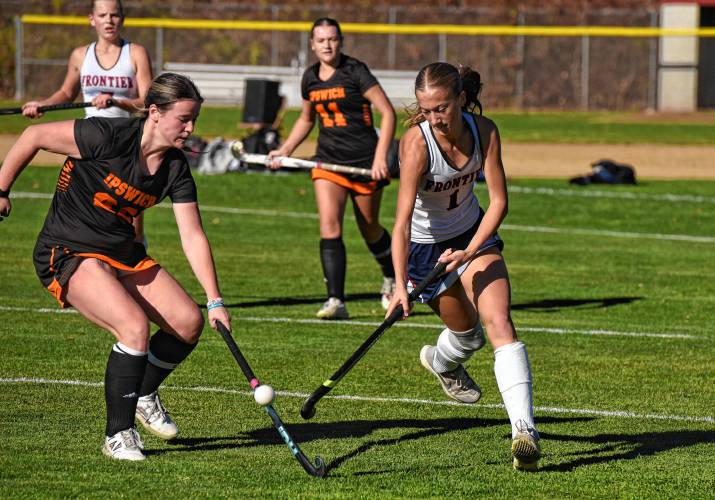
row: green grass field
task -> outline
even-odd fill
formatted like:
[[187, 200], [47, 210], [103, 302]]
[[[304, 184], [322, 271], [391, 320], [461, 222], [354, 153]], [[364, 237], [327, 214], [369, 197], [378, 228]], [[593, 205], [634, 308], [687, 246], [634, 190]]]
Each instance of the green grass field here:
[[[61, 313], [35, 276], [30, 255], [50, 200], [26, 193], [52, 193], [57, 169], [29, 168], [15, 185], [14, 214], [0, 225], [0, 340], [0, 424], [4, 435], [0, 453], [0, 489], [2, 497], [167, 497], [380, 498], [715, 498], [715, 350], [711, 315], [715, 309], [715, 232], [715, 182], [642, 182], [639, 186], [571, 187], [561, 180], [514, 180], [510, 186], [510, 213], [501, 231], [513, 286], [513, 317], [521, 338], [528, 346], [533, 369], [536, 413], [544, 454], [538, 474], [516, 473], [510, 467], [510, 430], [494, 378], [492, 349], [487, 346], [466, 365], [483, 390], [483, 400], [475, 406], [449, 404], [434, 378], [418, 364], [420, 346], [434, 342], [442, 327], [426, 307], [417, 307], [414, 317], [390, 329], [366, 356], [318, 406], [315, 418], [304, 422], [298, 414], [303, 398], [329, 376], [377, 326], [382, 316], [377, 293], [382, 280], [348, 213], [346, 220], [350, 322], [319, 322], [311, 320], [324, 298], [312, 186], [307, 175], [234, 174], [197, 178], [205, 227], [213, 245], [223, 291], [234, 318], [235, 337], [259, 377], [279, 391], [275, 407], [307, 456], [321, 455], [329, 465], [329, 477], [323, 480], [307, 477], [264, 413], [252, 400], [244, 378], [219, 335], [207, 327], [196, 351], [168, 380], [161, 396], [183, 432], [173, 444], [143, 434], [150, 458], [141, 464], [113, 463], [99, 452], [104, 428], [103, 375], [112, 338], [74, 313]], [[205, 300], [182, 254], [171, 210], [160, 206], [146, 213], [150, 253], [182, 282], [199, 303]], [[383, 223], [391, 226], [398, 183], [393, 183], [384, 194]], [[477, 191], [486, 203], [483, 185]]]
[[[701, 112], [689, 118], [661, 116], [656, 120], [630, 113], [616, 112], [525, 112], [496, 111], [487, 108], [484, 113], [499, 124], [501, 137], [508, 142], [587, 143], [599, 144], [620, 143], [649, 143], [702, 145], [715, 143], [715, 112]], [[235, 138], [247, 135], [251, 131], [240, 126], [242, 113], [239, 108], [203, 106], [196, 130], [197, 135], [210, 138], [220, 136], [227, 138]], [[37, 123], [18, 115], [3, 116], [0, 126], [0, 132], [19, 134], [29, 123]], [[40, 121], [80, 118], [84, 116], [84, 110], [47, 112]], [[287, 110], [282, 126], [282, 136], [286, 137], [299, 114], [297, 110]], [[398, 138], [404, 133], [404, 112], [398, 107]], [[13, 101], [0, 101], [0, 106], [14, 107], [20, 105]], [[310, 138], [317, 139], [317, 127], [313, 128]], [[374, 116], [379, 121], [379, 113]]]

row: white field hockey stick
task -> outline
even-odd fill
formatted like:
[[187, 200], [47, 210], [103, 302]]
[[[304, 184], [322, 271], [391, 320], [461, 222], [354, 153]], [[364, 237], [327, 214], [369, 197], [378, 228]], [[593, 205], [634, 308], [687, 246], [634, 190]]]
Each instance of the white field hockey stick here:
[[281, 167], [292, 168], [308, 168], [306, 169], [318, 168], [329, 171], [357, 175], [369, 178], [372, 178], [372, 171], [368, 169], [333, 164], [280, 156], [270, 159], [267, 155], [246, 153], [241, 141], [237, 140], [230, 143], [230, 149], [233, 156], [241, 161], [246, 163], [268, 165], [273, 161], [277, 161]]

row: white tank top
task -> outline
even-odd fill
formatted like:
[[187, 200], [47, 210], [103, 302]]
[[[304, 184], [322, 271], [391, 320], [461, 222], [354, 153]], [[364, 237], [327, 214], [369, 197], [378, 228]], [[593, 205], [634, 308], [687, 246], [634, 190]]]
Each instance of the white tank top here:
[[421, 122], [419, 126], [427, 145], [429, 157], [429, 169], [420, 179], [411, 224], [411, 240], [418, 243], [431, 243], [440, 242], [462, 234], [476, 223], [480, 214], [479, 204], [473, 189], [478, 173], [482, 169], [484, 159], [474, 116], [470, 113], [462, 113], [474, 138], [474, 151], [462, 169], [456, 169], [450, 165], [438, 145], [428, 121]]
[[[96, 41], [88, 47], [80, 72], [80, 78], [84, 101], [88, 102], [101, 93], [107, 93], [118, 99], [134, 99], [138, 97], [136, 74], [131, 59], [129, 42], [124, 41], [121, 50], [118, 60], [110, 69], [103, 68], [98, 61], [95, 52]], [[93, 107], [85, 108], [87, 117], [95, 116], [108, 117], [130, 117], [131, 113], [116, 106], [99, 110]]]

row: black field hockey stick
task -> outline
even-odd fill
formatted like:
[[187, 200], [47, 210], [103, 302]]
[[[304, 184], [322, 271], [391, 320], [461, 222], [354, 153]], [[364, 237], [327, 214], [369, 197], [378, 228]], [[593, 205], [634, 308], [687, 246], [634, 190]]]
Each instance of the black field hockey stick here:
[[[272, 421], [282, 438], [293, 454], [308, 474], [317, 477], [325, 477], [326, 473], [326, 466], [321, 457], [317, 456], [316, 457], [314, 466], [311, 462], [292, 439], [280, 418], [270, 403], [264, 406]], [[217, 322], [217, 329], [225, 341], [238, 364], [250, 385], [254, 390], [260, 383], [226, 327], [221, 322]]]
[[[37, 110], [42, 113], [49, 111], [51, 111], [84, 108], [93, 106], [92, 102], [79, 102], [77, 103], [65, 103], [38, 107]], [[22, 107], [16, 107], [14, 108], [0, 108], [0, 115], [4, 115], [21, 114], [23, 110]], [[108, 107], [113, 105], [113, 101], [108, 99], [107, 103]]]
[[[362, 344], [338, 370], [312, 393], [304, 402], [300, 411], [301, 416], [305, 419], [309, 419], [313, 417], [315, 413], [315, 405], [329, 392], [335, 387], [338, 383], [357, 363], [390, 326], [392, 326], [404, 313], [402, 305], [398, 305], [395, 309]], [[409, 293], [409, 302], [416, 300], [425, 288], [438, 279], [445, 269], [447, 265], [446, 263], [438, 263], [420, 283]]]

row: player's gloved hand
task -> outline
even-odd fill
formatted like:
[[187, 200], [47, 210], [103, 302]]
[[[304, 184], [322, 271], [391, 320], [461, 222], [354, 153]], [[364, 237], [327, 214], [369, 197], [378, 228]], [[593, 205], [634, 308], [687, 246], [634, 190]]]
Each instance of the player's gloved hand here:
[[9, 197], [0, 197], [0, 221], [2, 221], [4, 217], [6, 217], [10, 215], [11, 209], [12, 208], [11, 203]]

